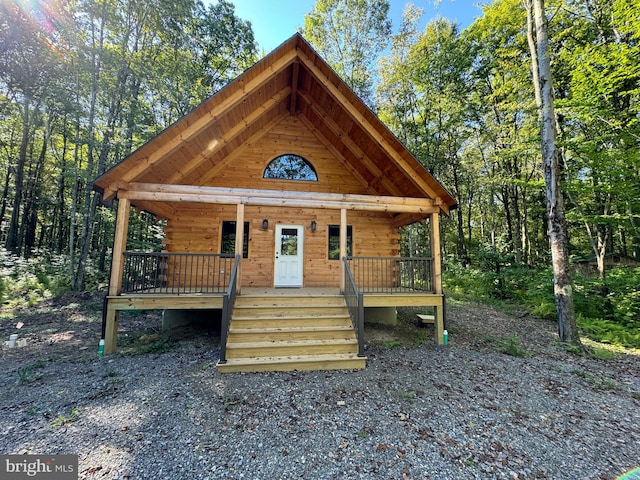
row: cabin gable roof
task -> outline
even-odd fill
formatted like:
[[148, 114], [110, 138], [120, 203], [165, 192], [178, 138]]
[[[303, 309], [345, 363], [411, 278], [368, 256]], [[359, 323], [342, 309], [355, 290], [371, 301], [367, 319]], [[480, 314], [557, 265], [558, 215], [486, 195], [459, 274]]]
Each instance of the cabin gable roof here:
[[[216, 186], [216, 180], [234, 165], [241, 162], [273, 133], [296, 124], [296, 130], [311, 136], [331, 154], [356, 183], [337, 193], [361, 194], [375, 196], [429, 198], [445, 213], [456, 206], [455, 200], [348, 87], [328, 65], [299, 34], [295, 34], [275, 50], [178, 121], [149, 141], [97, 179], [93, 189], [102, 193], [104, 202], [117, 197], [118, 190], [140, 183], [172, 185]], [[171, 207], [161, 202], [139, 201], [136, 206], [161, 216], [170, 216]], [[265, 152], [264, 167], [278, 152]], [[416, 214], [407, 216], [405, 223], [421, 218]], [[301, 153], [287, 150], [284, 140], [281, 153]], [[284, 188], [278, 182], [274, 182], [273, 190]]]

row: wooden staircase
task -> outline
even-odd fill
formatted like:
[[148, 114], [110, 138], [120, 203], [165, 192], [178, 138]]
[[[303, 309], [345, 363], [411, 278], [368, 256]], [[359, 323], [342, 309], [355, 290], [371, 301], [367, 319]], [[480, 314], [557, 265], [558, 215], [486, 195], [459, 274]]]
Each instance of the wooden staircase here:
[[308, 296], [278, 294], [273, 296], [255, 295], [241, 295], [237, 297], [227, 341], [226, 351], [227, 363], [218, 363], [217, 369], [222, 373], [236, 372], [350, 369], [363, 369], [367, 358], [357, 356], [358, 344], [344, 299], [340, 294]]

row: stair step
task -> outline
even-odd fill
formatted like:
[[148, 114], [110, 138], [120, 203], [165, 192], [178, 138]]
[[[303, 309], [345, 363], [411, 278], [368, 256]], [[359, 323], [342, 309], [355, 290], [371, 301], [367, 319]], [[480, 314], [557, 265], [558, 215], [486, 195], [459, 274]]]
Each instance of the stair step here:
[[310, 297], [279, 295], [268, 296], [239, 296], [236, 302], [227, 339], [226, 352], [227, 362], [218, 366], [220, 372], [232, 372], [346, 369], [360, 369], [365, 367], [366, 359], [358, 356], [358, 344], [345, 301], [341, 295], [321, 295]]
[[251, 358], [229, 359], [224, 364], [218, 363], [217, 368], [221, 373], [244, 372], [283, 371], [304, 370], [321, 370], [344, 369], [364, 369], [366, 365], [366, 357], [359, 357], [354, 354], [349, 354], [339, 355], [334, 354], [330, 355], [312, 355], [290, 356], [280, 356]]
[[348, 309], [344, 306], [332, 306], [300, 305], [294, 306], [270, 305], [246, 306], [244, 305], [240, 306], [236, 305], [234, 309], [234, 316], [244, 317], [249, 316], [270, 316], [274, 317], [300, 315], [300, 316], [321, 315], [348, 315]]
[[358, 350], [358, 345], [354, 334], [352, 338], [324, 339], [302, 340], [274, 341], [260, 342], [227, 343], [226, 358], [258, 357], [310, 355], [323, 354], [355, 354]]
[[229, 332], [228, 341], [232, 343], [252, 341], [252, 338], [262, 341], [288, 340], [349, 338], [353, 337], [353, 328], [349, 325], [305, 326], [284, 326], [279, 325], [275, 327], [238, 328], [232, 326]]
[[351, 327], [352, 324], [349, 316], [320, 315], [304, 317], [299, 316], [285, 317], [275, 317], [271, 316], [259, 317], [233, 317], [232, 324], [232, 328], [280, 328], [303, 327], [340, 326]]
[[328, 295], [309, 297], [277, 295], [270, 296], [240, 295], [236, 301], [236, 307], [247, 306], [298, 306], [302, 304], [324, 307], [327, 306], [344, 306], [344, 297], [341, 295]]

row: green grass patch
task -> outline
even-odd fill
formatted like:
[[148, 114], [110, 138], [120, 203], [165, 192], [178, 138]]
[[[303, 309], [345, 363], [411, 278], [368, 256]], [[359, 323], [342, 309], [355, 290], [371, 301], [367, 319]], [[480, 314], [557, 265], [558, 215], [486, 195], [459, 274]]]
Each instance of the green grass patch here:
[[58, 415], [54, 420], [49, 423], [53, 427], [58, 427], [66, 425], [66, 424], [76, 422], [79, 418], [79, 414], [77, 408], [73, 408], [68, 416], [66, 417], [62, 415]]
[[619, 385], [613, 380], [609, 378], [605, 377], [601, 375], [594, 375], [590, 373], [580, 369], [575, 369], [572, 373], [579, 377], [584, 379], [590, 386], [596, 390], [605, 391], [618, 389]]
[[508, 355], [516, 357], [529, 357], [533, 355], [527, 351], [518, 337], [514, 335], [510, 335], [505, 338], [496, 341], [497, 348], [499, 352]]
[[42, 360], [37, 360], [37, 361], [22, 367], [18, 369], [18, 384], [23, 384], [32, 382], [42, 378], [43, 374], [41, 371], [45, 366], [45, 362]]
[[164, 354], [179, 347], [180, 344], [173, 339], [168, 333], [157, 334], [156, 332], [152, 334], [145, 334], [138, 337], [130, 337], [120, 342], [120, 349], [123, 355]]
[[632, 329], [609, 320], [603, 319], [583, 318], [585, 317], [579, 316], [578, 323], [582, 331], [591, 338], [599, 342], [623, 347], [636, 349], [640, 348], [640, 328]]
[[398, 395], [402, 400], [409, 401], [415, 400], [416, 396], [416, 391], [412, 390], [398, 390]]

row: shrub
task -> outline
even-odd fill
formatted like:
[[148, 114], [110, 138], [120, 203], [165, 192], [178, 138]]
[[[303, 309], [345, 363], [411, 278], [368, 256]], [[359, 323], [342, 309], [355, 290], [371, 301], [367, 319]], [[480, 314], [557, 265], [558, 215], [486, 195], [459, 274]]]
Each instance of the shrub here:
[[[470, 268], [448, 259], [443, 275], [446, 294], [456, 297], [463, 297], [474, 301], [497, 304], [504, 308], [514, 304], [524, 307], [533, 315], [549, 319], [556, 319], [556, 309], [553, 288], [553, 273], [551, 267], [536, 268], [512, 263], [510, 258], [485, 249], [477, 252]], [[629, 347], [640, 348], [640, 268], [617, 267], [608, 271], [604, 280], [575, 273], [573, 277], [574, 287], [574, 304], [580, 328], [594, 340]]]

